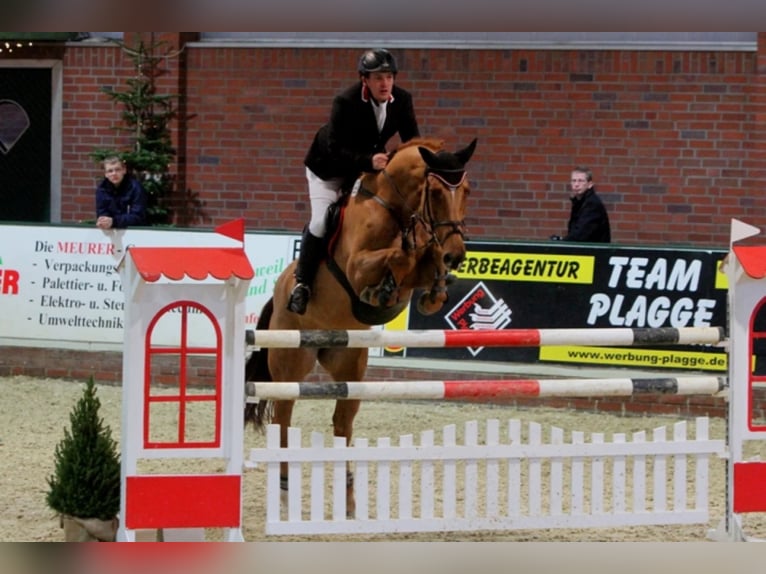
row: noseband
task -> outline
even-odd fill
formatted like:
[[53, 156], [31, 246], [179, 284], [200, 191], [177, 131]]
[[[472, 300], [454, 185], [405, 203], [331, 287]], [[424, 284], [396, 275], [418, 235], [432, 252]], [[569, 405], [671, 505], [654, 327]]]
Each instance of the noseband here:
[[[427, 219], [431, 229], [431, 235], [434, 241], [441, 246], [451, 235], [458, 234], [461, 238], [465, 238], [465, 224], [464, 220], [436, 220], [431, 203], [429, 176], [433, 176], [441, 182], [450, 192], [453, 202], [455, 199], [455, 193], [458, 188], [463, 185], [467, 177], [467, 172], [463, 169], [437, 169], [427, 168], [426, 173], [425, 204], [425, 211]], [[449, 231], [443, 239], [439, 240], [436, 234], [436, 230], [440, 227], [450, 227]]]

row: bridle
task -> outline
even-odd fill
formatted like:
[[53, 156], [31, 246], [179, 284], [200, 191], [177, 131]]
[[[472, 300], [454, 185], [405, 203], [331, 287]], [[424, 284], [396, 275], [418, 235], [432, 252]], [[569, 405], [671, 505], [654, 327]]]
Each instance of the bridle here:
[[[456, 234], [464, 239], [466, 230], [464, 220], [437, 220], [434, 211], [431, 195], [430, 175], [435, 177], [448, 189], [453, 199], [456, 191], [466, 181], [467, 175], [465, 169], [438, 169], [427, 167], [425, 173], [425, 180], [420, 202], [417, 209], [413, 210], [407, 206], [407, 199], [385, 168], [381, 172], [392, 189], [402, 200], [402, 207], [410, 212], [408, 216], [401, 217], [396, 207], [375, 193], [363, 186], [359, 188], [358, 192], [374, 200], [386, 209], [399, 226], [402, 237], [402, 247], [405, 251], [418, 248], [416, 237], [416, 229], [419, 224], [425, 229], [428, 239], [422, 249], [434, 244], [441, 246], [450, 237]], [[440, 227], [450, 227], [448, 232], [441, 240], [437, 232]]]
[[[450, 219], [442, 221], [436, 220], [431, 201], [430, 186], [430, 176], [433, 176], [441, 182], [449, 191], [453, 201], [455, 200], [455, 193], [460, 186], [462, 186], [467, 178], [467, 172], [463, 169], [435, 169], [428, 167], [426, 170], [426, 185], [423, 198], [425, 216], [430, 226], [432, 239], [440, 246], [455, 233], [465, 240], [465, 233], [466, 229], [464, 220], [452, 220]], [[449, 233], [440, 241], [436, 232], [439, 227], [450, 227]]]

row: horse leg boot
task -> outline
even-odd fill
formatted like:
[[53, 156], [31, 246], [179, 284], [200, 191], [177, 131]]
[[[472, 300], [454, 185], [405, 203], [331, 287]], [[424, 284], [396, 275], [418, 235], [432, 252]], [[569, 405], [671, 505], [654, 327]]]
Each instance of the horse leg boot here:
[[296, 284], [292, 290], [287, 306], [287, 310], [301, 315], [305, 313], [311, 294], [311, 288], [319, 266], [323, 258], [324, 239], [312, 235], [307, 225], [303, 231], [299, 256], [295, 272]]
[[379, 290], [378, 297], [381, 306], [385, 307], [396, 302], [392, 300], [397, 289], [397, 284], [392, 272], [389, 270], [379, 285]]

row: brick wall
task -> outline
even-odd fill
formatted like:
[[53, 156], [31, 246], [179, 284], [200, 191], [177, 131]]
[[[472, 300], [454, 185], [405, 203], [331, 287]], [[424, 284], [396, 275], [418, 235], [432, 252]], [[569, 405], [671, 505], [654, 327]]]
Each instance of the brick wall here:
[[[468, 171], [474, 190], [469, 206], [468, 228], [473, 239], [542, 239], [562, 231], [569, 211], [565, 185], [573, 164], [591, 165], [613, 221], [613, 240], [620, 243], [673, 244], [720, 247], [727, 245], [729, 221], [733, 216], [766, 227], [766, 207], [758, 198], [766, 180], [766, 110], [766, 33], [759, 33], [757, 52], [404, 49], [394, 51], [400, 64], [399, 84], [413, 91], [423, 135], [443, 138], [453, 150], [478, 136], [480, 144]], [[209, 226], [243, 215], [249, 228], [299, 231], [309, 216], [302, 158], [317, 127], [326, 120], [333, 95], [353, 81], [358, 48], [209, 47], [193, 43], [168, 63], [167, 89], [180, 92], [187, 119], [178, 125], [179, 180], [204, 201]], [[119, 121], [119, 109], [100, 91], [103, 86], [119, 86], [131, 75], [131, 62], [113, 45], [91, 46], [72, 44], [63, 52], [64, 96], [63, 220], [69, 222], [91, 218], [93, 185], [99, 171], [88, 155], [95, 146], [124, 144], [125, 139], [111, 128]], [[176, 48], [195, 35], [164, 35]]]

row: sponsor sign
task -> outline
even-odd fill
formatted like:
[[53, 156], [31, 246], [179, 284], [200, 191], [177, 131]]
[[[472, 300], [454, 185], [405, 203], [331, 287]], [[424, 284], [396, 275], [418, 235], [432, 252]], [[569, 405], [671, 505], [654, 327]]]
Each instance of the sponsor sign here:
[[[450, 300], [440, 312], [428, 317], [418, 314], [414, 307], [410, 310], [408, 328], [415, 329], [528, 329], [631, 327], [636, 328], [726, 326], [726, 277], [717, 269], [727, 251], [671, 248], [629, 247], [563, 243], [537, 244], [508, 244], [469, 242], [466, 260], [456, 273], [458, 280], [449, 288]], [[548, 362], [643, 368], [675, 368], [726, 371], [726, 354], [716, 346], [699, 346], [610, 348], [590, 347], [584, 340], [581, 346], [529, 348], [406, 349], [406, 356], [417, 357], [525, 362]]]
[[[213, 232], [166, 229], [132, 229], [106, 232], [95, 228], [0, 225], [0, 344], [89, 349], [121, 349], [123, 342], [124, 295], [117, 267], [127, 245], [160, 247], [183, 246], [238, 246], [238, 242]], [[255, 271], [246, 299], [246, 328], [254, 328], [262, 307], [271, 296], [275, 280], [292, 259], [299, 245], [298, 238], [286, 235], [245, 235], [245, 250]], [[169, 324], [167, 328], [159, 328], [157, 344], [173, 343], [171, 339], [163, 342], [163, 336], [173, 337], [178, 332]]]

